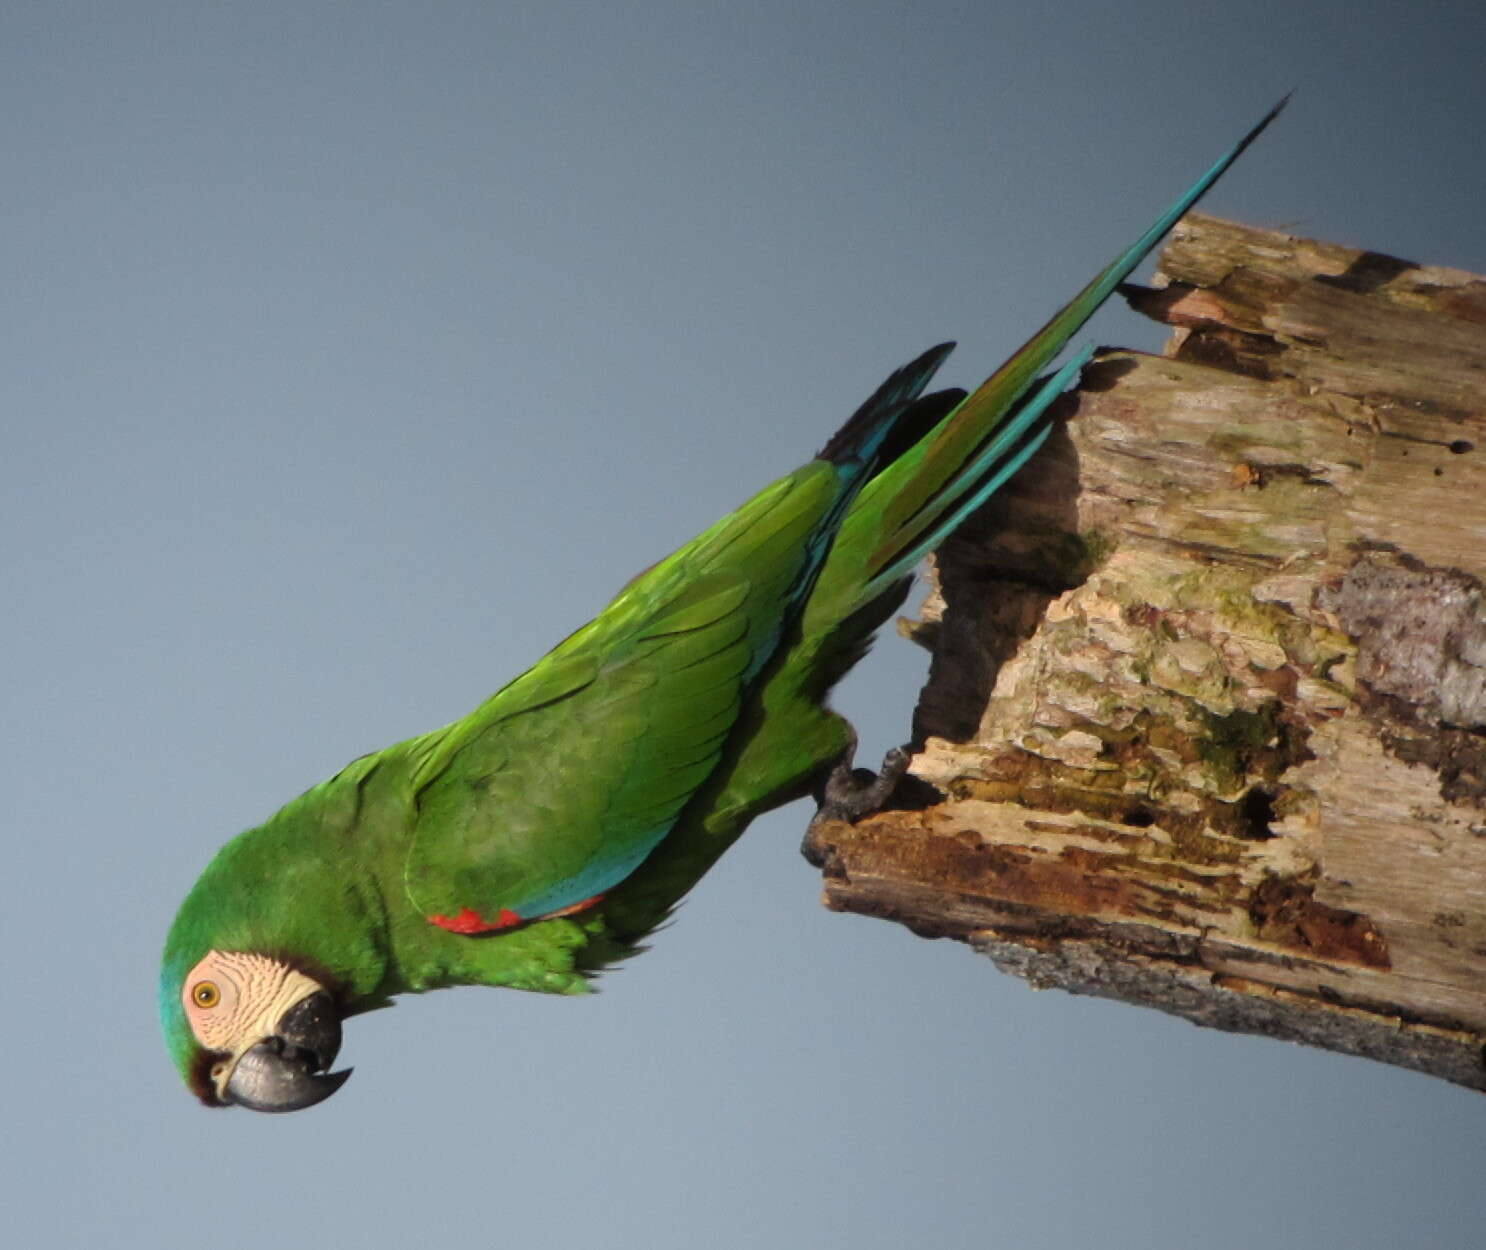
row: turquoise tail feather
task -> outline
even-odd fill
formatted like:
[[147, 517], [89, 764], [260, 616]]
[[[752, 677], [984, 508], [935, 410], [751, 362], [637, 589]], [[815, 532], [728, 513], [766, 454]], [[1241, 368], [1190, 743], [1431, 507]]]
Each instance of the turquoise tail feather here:
[[1051, 422], [1044, 419], [1048, 408], [1058, 399], [1094, 354], [1094, 344], [1088, 344], [1054, 374], [1048, 377], [987, 444], [925, 508], [898, 532], [901, 540], [911, 545], [868, 583], [863, 597], [870, 599], [885, 591], [895, 580], [908, 574], [919, 562], [1005, 484], [1026, 463], [1051, 434]]
[[855, 498], [806, 612], [814, 623], [828, 629], [884, 593], [1020, 467], [1046, 436], [1035, 427], [1046, 422], [1046, 410], [1089, 356], [1086, 351], [1041, 384], [1030, 402], [1019, 402], [1050, 363], [1171, 228], [1187, 213], [1286, 106], [1288, 94], [1201, 175], [1198, 180], [998, 369], [919, 440], [876, 473]]

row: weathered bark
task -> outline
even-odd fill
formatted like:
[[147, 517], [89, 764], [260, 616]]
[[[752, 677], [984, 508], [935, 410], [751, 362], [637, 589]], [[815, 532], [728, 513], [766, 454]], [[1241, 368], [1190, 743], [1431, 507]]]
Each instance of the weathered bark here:
[[1030, 982], [1145, 1004], [1223, 1029], [1263, 1033], [1373, 1057], [1486, 1090], [1486, 388], [1486, 279], [1195, 216], [1176, 229], [1153, 291], [1131, 290], [1134, 305], [1177, 328], [1164, 357], [1106, 351], [1087, 372], [1066, 424], [1017, 482], [941, 551], [937, 591], [908, 631], [934, 649], [935, 663], [916, 716], [914, 774], [891, 809], [853, 825], [826, 824], [813, 831], [829, 907], [889, 917], [929, 935], [959, 937]]

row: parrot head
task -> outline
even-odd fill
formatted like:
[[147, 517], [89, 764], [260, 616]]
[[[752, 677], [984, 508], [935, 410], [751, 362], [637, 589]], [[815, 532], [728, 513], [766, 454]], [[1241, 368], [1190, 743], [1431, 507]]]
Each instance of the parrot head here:
[[[260, 866], [254, 838], [244, 835], [223, 847], [185, 899], [167, 936], [159, 980], [159, 1008], [162, 1028], [173, 1063], [190, 1090], [209, 1106], [238, 1105], [261, 1111], [291, 1111], [318, 1104], [340, 1088], [351, 1073], [330, 1071], [341, 1044], [341, 1020], [350, 1013], [352, 969], [324, 937], [329, 895], [317, 896], [302, 874], [289, 872], [277, 883], [267, 867]], [[273, 888], [278, 884], [307, 907], [284, 907]]]
[[174, 984], [162, 984], [162, 1000], [168, 993], [176, 1003], [161, 1003], [168, 1041], [189, 1087], [209, 1106], [237, 1105], [260, 1111], [279, 1112], [306, 1108], [327, 1099], [350, 1077], [350, 1070], [329, 1072], [341, 1043], [341, 1013], [335, 997], [320, 981], [286, 961], [257, 953], [210, 950]]

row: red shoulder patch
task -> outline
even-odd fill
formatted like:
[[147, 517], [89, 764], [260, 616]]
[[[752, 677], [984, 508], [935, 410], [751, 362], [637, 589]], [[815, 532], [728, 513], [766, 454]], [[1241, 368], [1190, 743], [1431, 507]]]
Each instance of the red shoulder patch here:
[[454, 917], [438, 914], [427, 917], [430, 924], [464, 936], [509, 929], [525, 923], [524, 917], [509, 909], [503, 907], [493, 919], [487, 920], [472, 908], [465, 907]]
[[464, 907], [454, 918], [439, 913], [427, 917], [428, 923], [459, 935], [475, 935], [506, 930], [536, 921], [573, 915], [592, 907], [603, 899], [604, 894], [598, 894], [574, 904], [534, 917], [524, 917], [509, 908], [502, 908], [493, 919], [487, 920], [471, 907]]

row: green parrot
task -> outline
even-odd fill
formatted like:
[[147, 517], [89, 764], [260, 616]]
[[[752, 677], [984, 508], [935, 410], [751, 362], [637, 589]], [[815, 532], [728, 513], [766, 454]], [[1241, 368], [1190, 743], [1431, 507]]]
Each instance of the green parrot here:
[[850, 766], [856, 736], [826, 698], [906, 595], [915, 565], [1022, 466], [1050, 432], [1046, 410], [1091, 356], [1086, 347], [1050, 376], [1038, 377], [1091, 315], [1281, 110], [1284, 100], [970, 396], [956, 390], [922, 393], [953, 345], [939, 345], [891, 375], [814, 457], [628, 583], [603, 611], [461, 720], [357, 759], [221, 849], [184, 900], [165, 942], [158, 1003], [169, 1053], [186, 1084], [204, 1103], [282, 1112], [316, 1105], [345, 1083], [350, 1070], [332, 1072], [344, 1018], [387, 1004], [394, 995], [465, 984], [580, 994], [602, 968], [633, 953], [756, 815], [814, 791], [828, 813], [854, 819], [883, 801], [908, 757], [899, 749], [869, 785]]

